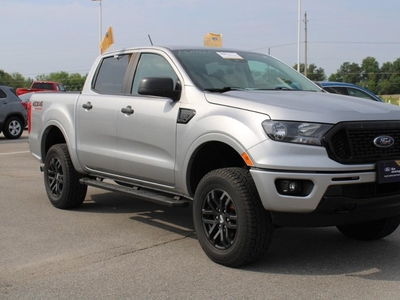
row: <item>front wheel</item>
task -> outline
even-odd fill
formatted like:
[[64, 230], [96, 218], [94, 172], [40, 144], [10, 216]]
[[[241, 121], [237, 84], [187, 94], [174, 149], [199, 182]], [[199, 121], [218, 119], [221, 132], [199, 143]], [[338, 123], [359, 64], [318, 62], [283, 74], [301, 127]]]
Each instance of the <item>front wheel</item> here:
[[391, 234], [397, 229], [400, 224], [400, 216], [396, 216], [388, 218], [374, 221], [357, 224], [346, 225], [342, 226], [337, 226], [338, 230], [347, 237], [358, 240], [375, 240], [383, 238]]
[[24, 130], [22, 120], [17, 117], [10, 117], [6, 122], [3, 132], [4, 136], [9, 139], [17, 139], [22, 135], [23, 131]]
[[66, 144], [56, 144], [50, 148], [45, 158], [44, 171], [44, 180], [46, 192], [51, 203], [54, 206], [61, 209], [69, 209], [77, 207], [82, 204], [85, 198], [87, 190], [87, 186], [79, 183], [79, 179], [83, 176], [76, 171], [72, 163]]
[[227, 168], [212, 171], [203, 177], [199, 184], [194, 198], [193, 213], [194, 225], [200, 245], [208, 257], [215, 262], [230, 267], [238, 267], [256, 261], [263, 256], [272, 240], [273, 228], [271, 217], [261, 204], [255, 185], [248, 170], [237, 168]]

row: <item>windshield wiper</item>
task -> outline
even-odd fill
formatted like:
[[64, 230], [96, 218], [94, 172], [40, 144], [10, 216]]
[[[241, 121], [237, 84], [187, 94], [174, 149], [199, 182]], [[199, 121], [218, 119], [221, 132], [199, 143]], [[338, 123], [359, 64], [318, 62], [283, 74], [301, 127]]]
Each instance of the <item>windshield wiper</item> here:
[[232, 87], [224, 87], [222, 88], [205, 88], [204, 91], [215, 92], [220, 93], [224, 93], [229, 91], [240, 90], [245, 90], [244, 88]]
[[307, 90], [297, 89], [293, 89], [285, 87], [278, 87], [274, 88], [259, 88], [253, 89], [251, 90], [260, 91], [273, 91], [277, 90], [286, 91], [295, 91], [312, 92], [317, 92], [317, 90]]
[[287, 87], [279, 86], [274, 89], [276, 90], [295, 90]]
[[277, 90], [290, 91], [294, 91], [294, 90], [298, 91], [298, 89], [294, 89], [286, 87], [284, 87], [278, 86], [280, 87], [270, 88], [256, 88], [252, 90], [265, 90], [270, 91]]

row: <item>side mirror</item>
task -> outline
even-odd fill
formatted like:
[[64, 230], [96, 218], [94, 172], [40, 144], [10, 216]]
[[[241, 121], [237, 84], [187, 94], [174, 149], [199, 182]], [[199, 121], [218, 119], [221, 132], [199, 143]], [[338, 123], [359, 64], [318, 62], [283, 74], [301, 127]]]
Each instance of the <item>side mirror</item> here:
[[181, 90], [174, 90], [174, 83], [172, 78], [168, 77], [145, 77], [140, 81], [138, 89], [138, 94], [143, 95], [150, 95], [155, 96], [166, 97], [170, 98], [175, 101], [180, 100]]

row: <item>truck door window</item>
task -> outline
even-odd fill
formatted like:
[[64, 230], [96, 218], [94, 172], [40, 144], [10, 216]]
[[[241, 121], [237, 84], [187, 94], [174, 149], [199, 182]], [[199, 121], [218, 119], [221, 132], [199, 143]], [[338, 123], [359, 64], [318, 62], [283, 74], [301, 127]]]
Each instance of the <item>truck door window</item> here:
[[140, 57], [135, 74], [132, 86], [131, 93], [134, 95], [138, 95], [138, 87], [141, 80], [146, 77], [168, 77], [172, 78], [174, 82], [175, 87], [178, 79], [178, 78], [175, 72], [172, 68], [166, 59], [159, 55], [155, 54], [147, 53], [143, 53]]
[[128, 67], [131, 55], [124, 55], [116, 57], [113, 56], [104, 58], [101, 64], [96, 77], [94, 85], [94, 89], [100, 93], [115, 94], [121, 94], [122, 90], [123, 81]]

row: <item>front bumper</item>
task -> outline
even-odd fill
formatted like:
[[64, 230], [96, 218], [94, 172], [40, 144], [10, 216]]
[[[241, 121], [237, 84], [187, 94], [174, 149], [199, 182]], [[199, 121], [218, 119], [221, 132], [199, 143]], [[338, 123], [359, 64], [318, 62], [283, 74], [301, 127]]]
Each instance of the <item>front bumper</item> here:
[[[304, 173], [282, 172], [254, 169], [250, 170], [259, 193], [264, 208], [271, 212], [275, 225], [280, 226], [333, 226], [364, 222], [400, 215], [400, 183], [376, 184], [376, 172], [316, 173]], [[280, 179], [312, 181], [313, 187], [307, 195], [294, 196], [290, 195], [284, 195], [278, 191], [276, 183]]]
[[[376, 173], [371, 171], [367, 172], [324, 173], [300, 172], [272, 171], [260, 169], [251, 169], [250, 172], [256, 185], [258, 191], [263, 205], [265, 209], [270, 211], [307, 213], [315, 210], [329, 187], [333, 185], [358, 184], [371, 182], [375, 182]], [[313, 187], [307, 195], [301, 196], [284, 195], [278, 192], [276, 185], [276, 181], [282, 179], [312, 181]]]

